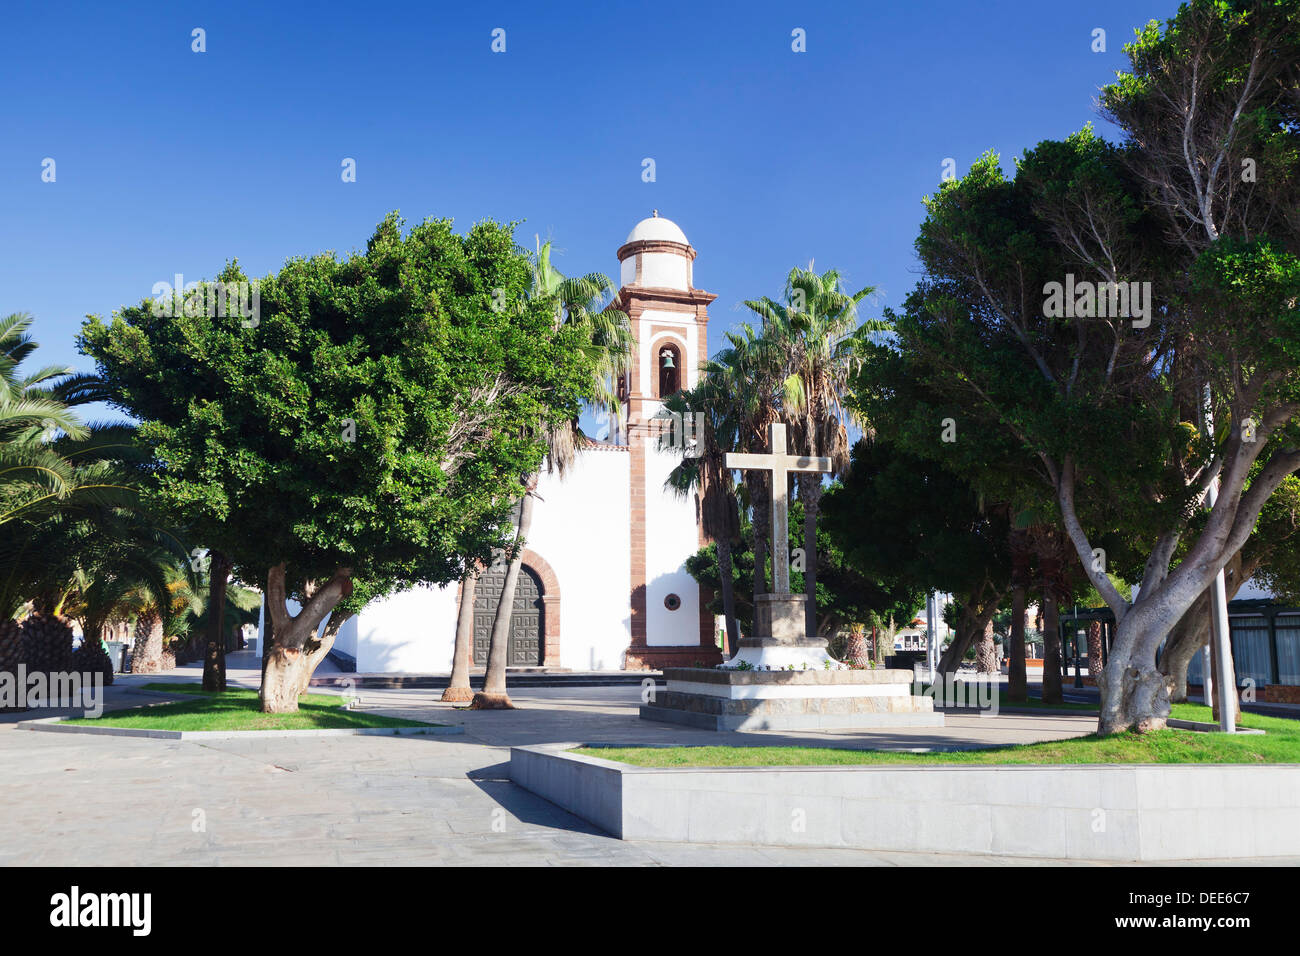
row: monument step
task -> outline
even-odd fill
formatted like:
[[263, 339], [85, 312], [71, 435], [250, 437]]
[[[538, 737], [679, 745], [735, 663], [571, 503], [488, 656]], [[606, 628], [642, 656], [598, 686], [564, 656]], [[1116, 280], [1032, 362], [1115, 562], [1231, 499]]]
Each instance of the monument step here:
[[658, 693], [655, 705], [675, 710], [724, 716], [771, 716], [780, 717], [817, 714], [831, 716], [933, 713], [933, 699], [922, 696], [891, 696], [833, 697], [811, 696], [768, 698], [731, 698], [700, 694], [674, 692], [670, 683], [668, 691]]

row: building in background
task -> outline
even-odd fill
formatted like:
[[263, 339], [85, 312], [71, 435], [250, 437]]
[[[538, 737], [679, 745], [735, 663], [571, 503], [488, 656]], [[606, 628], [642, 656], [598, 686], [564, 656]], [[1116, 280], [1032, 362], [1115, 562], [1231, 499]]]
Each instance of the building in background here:
[[[629, 315], [636, 350], [627, 375], [617, 385], [624, 412], [605, 442], [588, 441], [563, 479], [543, 472], [515, 597], [507, 665], [581, 670], [658, 669], [666, 666], [720, 663], [714, 615], [706, 609], [710, 597], [685, 570], [685, 561], [705, 544], [695, 495], [683, 499], [664, 489], [664, 481], [682, 456], [659, 447], [663, 399], [682, 388], [694, 387], [707, 352], [707, 307], [716, 297], [694, 286], [695, 251], [678, 225], [656, 213], [634, 227], [617, 251], [620, 287], [614, 304]], [[363, 673], [446, 673], [451, 669], [461, 588], [457, 585], [420, 587], [372, 602], [343, 626], [333, 648], [336, 662]], [[479, 578], [475, 603], [473, 663], [484, 667], [505, 568], [492, 568]]]

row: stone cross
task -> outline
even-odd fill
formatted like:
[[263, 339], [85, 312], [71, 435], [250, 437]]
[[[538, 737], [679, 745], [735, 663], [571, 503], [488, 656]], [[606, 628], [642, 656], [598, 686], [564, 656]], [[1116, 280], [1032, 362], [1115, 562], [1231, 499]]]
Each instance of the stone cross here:
[[772, 521], [773, 594], [789, 595], [788, 476], [790, 472], [829, 472], [833, 469], [829, 458], [788, 455], [787, 451], [786, 426], [780, 423], [768, 424], [768, 454], [727, 453], [725, 461], [727, 467], [743, 470], [764, 470], [772, 472], [771, 507]]

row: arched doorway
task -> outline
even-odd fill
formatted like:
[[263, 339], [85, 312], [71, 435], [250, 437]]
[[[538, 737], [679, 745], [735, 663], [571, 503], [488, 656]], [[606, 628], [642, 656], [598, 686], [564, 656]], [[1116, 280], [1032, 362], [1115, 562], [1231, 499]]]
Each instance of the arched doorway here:
[[[516, 587], [508, 646], [507, 667], [540, 666], [543, 662], [543, 635], [545, 631], [544, 591], [538, 574], [527, 564], [522, 564]], [[507, 570], [492, 568], [484, 572], [478, 580], [475, 601], [473, 653], [473, 663], [477, 666], [486, 666], [495, 616]]]

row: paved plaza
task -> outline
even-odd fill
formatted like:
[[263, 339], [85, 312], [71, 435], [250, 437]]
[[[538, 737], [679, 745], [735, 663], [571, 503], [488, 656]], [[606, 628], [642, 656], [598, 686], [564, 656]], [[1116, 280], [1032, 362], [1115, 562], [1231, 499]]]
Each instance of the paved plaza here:
[[[19, 720], [49, 713], [0, 716], [0, 806], [0, 865], [834, 865], [1037, 864], [1067, 861], [822, 849], [663, 844], [620, 841], [508, 781], [509, 746], [545, 743], [792, 743], [845, 747], [942, 747], [1004, 744], [1064, 738], [1091, 732], [1096, 719], [1063, 715], [982, 717], [949, 714], [946, 728], [904, 728], [878, 733], [778, 733], [736, 736], [642, 721], [637, 716], [640, 688], [626, 686], [571, 689], [531, 688], [513, 694], [518, 711], [464, 711], [437, 701], [439, 690], [361, 691], [365, 711], [462, 725], [462, 736], [261, 738], [193, 742], [39, 733], [16, 729]], [[152, 699], [132, 689], [161, 678], [122, 676], [110, 690], [109, 707], [133, 706]], [[232, 655], [231, 683], [256, 687], [256, 661]], [[198, 680], [198, 668], [181, 668], [162, 679]]]

